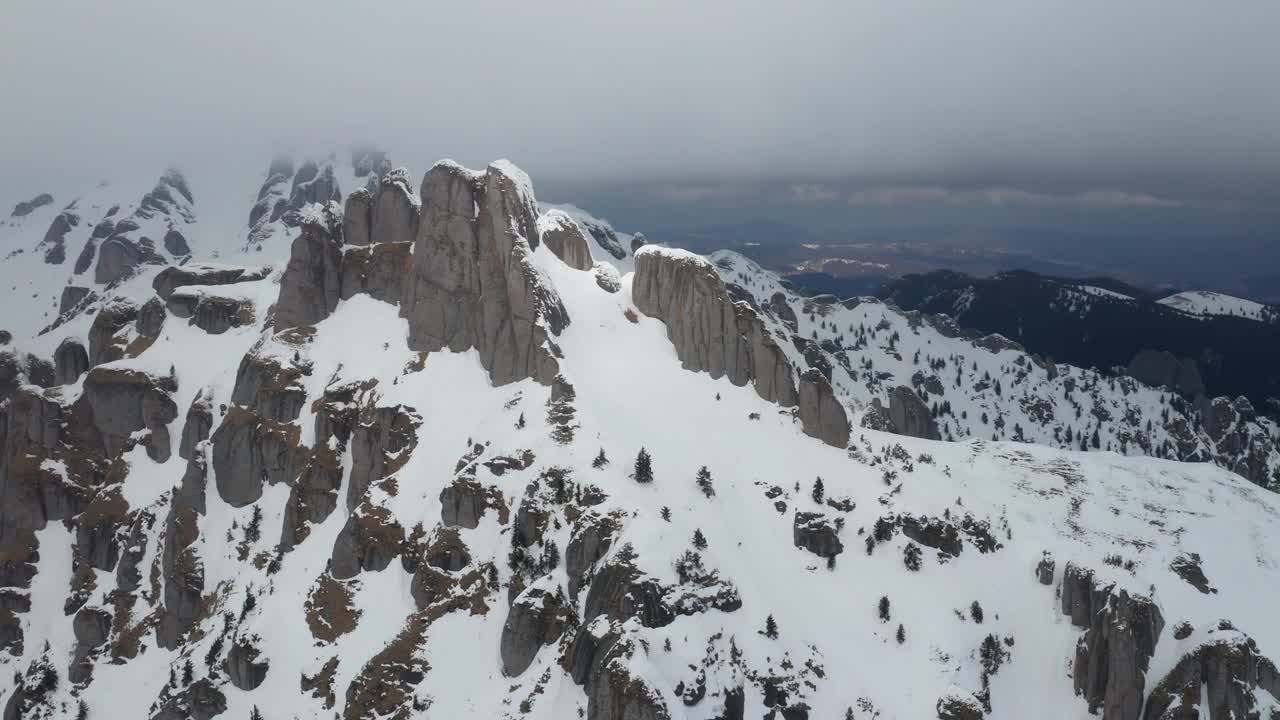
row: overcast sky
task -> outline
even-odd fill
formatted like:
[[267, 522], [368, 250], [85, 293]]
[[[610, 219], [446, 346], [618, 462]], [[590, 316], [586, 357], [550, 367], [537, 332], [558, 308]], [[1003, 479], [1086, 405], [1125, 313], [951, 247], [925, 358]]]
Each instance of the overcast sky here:
[[656, 202], [697, 204], [766, 184], [780, 201], [873, 206], [919, 204], [1171, 208], [1190, 203], [1268, 203], [1280, 187], [1280, 8], [1278, 0], [843, 0], [828, 2], [756, 2], [752, 0], [465, 2], [313, 0], [303, 3], [225, 0], [216, 3], [7, 0], [0, 11], [0, 183], [9, 185], [67, 171], [108, 174], [123, 163], [196, 163], [234, 154], [265, 156], [274, 148], [343, 148], [360, 139], [380, 144], [416, 171], [445, 155], [475, 166], [506, 155], [557, 191], [642, 185]]

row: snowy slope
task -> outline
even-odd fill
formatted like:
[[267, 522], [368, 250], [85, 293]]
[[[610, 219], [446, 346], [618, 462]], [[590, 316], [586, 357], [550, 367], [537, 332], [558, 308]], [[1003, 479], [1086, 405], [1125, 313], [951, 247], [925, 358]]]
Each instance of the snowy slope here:
[[[1061, 608], [1070, 565], [1089, 569], [1109, 609], [1131, 594], [1162, 615], [1141, 699], [1195, 647], [1247, 632], [1262, 655], [1280, 656], [1274, 609], [1280, 590], [1280, 498], [1217, 466], [1157, 460], [1136, 449], [1143, 438], [1159, 449], [1175, 435], [1143, 424], [1175, 404], [1169, 394], [1060, 365], [1053, 371], [996, 340], [969, 340], [875, 301], [837, 303], [801, 298], [739, 255], [715, 255], [721, 275], [749, 294], [797, 370], [808, 363], [791, 335], [818, 342], [840, 398], [859, 412], [884, 389], [922, 371], [928, 400], [951, 403], [938, 422], [956, 442], [936, 442], [855, 427], [849, 448], [830, 447], [804, 434], [793, 410], [767, 402], [753, 389], [683, 369], [664, 326], [632, 303], [633, 249], [611, 259], [625, 269], [617, 293], [560, 261], [543, 243], [529, 253], [530, 276], [552, 287], [570, 322], [554, 336], [560, 380], [548, 387], [530, 378], [495, 387], [477, 349], [420, 352], [398, 304], [356, 292], [310, 328], [269, 328], [286, 266], [312, 268], [305, 241], [283, 251], [271, 244], [300, 232], [280, 225], [261, 251], [222, 244], [218, 261], [277, 265], [265, 279], [175, 291], [174, 296], [213, 297], [253, 308], [253, 321], [212, 335], [168, 308], [150, 344], [49, 390], [27, 385], [6, 406], [0, 605], [0, 698], [26, 717], [130, 717], [316, 718], [431, 717], [634, 720], [769, 717], [937, 718], [939, 699], [986, 697], [990, 718], [1087, 718], [1090, 704], [1073, 690], [1073, 661], [1083, 632]], [[80, 428], [90, 378], [147, 377], [178, 412], [130, 436], [70, 515], [37, 528], [14, 514], [22, 479], [56, 490], [78, 481], [76, 434], [43, 447], [38, 407], [81, 408], [61, 418], [67, 427]], [[218, 460], [245, 413], [257, 413], [254, 450], [267, 474], [294, 451], [309, 460], [247, 502], [227, 502]], [[335, 509], [322, 520], [298, 525], [292, 497], [336, 463]], [[43, 336], [14, 333], [24, 348], [48, 358], [67, 336], [87, 343], [104, 301]], [[151, 298], [159, 266], [148, 266], [100, 295], [142, 305]], [[171, 648], [161, 641], [183, 588], [199, 579], [190, 625]], [[956, 534], [950, 553], [910, 538], [903, 518], [929, 519]], [[362, 566], [349, 578], [339, 578], [353, 524], [370, 532], [355, 541]], [[1057, 435], [1102, 429], [1103, 448], [1083, 453]], [[1214, 589], [1202, 593], [1176, 572], [1192, 554]], [[507, 674], [508, 642], [536, 650], [527, 669]], [[1275, 700], [1256, 683], [1240, 685], [1262, 715]], [[652, 455], [652, 484], [631, 477], [641, 447]], [[348, 493], [371, 461], [383, 471], [347, 505]], [[607, 638], [619, 642], [597, 667], [582, 659]], [[117, 331], [132, 349], [147, 323], [139, 319]], [[324, 431], [342, 417], [358, 417], [348, 439]], [[196, 433], [192, 407], [206, 407], [212, 425]], [[703, 466], [710, 472], [711, 496], [694, 481]], [[39, 474], [19, 461], [45, 453]], [[97, 611], [107, 612], [106, 633], [95, 637]], [[583, 540], [608, 525], [608, 544]], [[1192, 435], [1197, 451], [1212, 452], [1210, 439]], [[91, 667], [88, 679], [70, 679], [78, 663]], [[479, 509], [473, 525], [461, 518], [473, 500]], [[560, 607], [531, 621], [528, 607]], [[340, 259], [379, 249], [338, 249]], [[155, 450], [163, 430], [174, 452]], [[190, 462], [177, 448], [190, 433]], [[801, 521], [826, 529], [811, 537]], [[382, 426], [381, 408], [398, 418]]]
[[1111, 450], [1128, 455], [1143, 455], [1195, 461], [1210, 460], [1265, 485], [1280, 482], [1280, 430], [1266, 417], [1257, 417], [1246, 399], [1228, 427], [1209, 428], [1196, 416], [1208, 414], [1169, 390], [1144, 385], [1130, 378], [1050, 362], [1028, 355], [1015, 343], [999, 336], [967, 336], [946, 317], [903, 312], [872, 297], [839, 301], [830, 296], [804, 298], [754, 262], [728, 250], [711, 255], [725, 280], [744, 289], [772, 324], [775, 335], [792, 339], [782, 345], [798, 368], [810, 365], [829, 370], [832, 386], [853, 407], [864, 412], [874, 399], [888, 400], [888, 391], [901, 384], [913, 387], [933, 410], [943, 439], [979, 438], [1022, 441], [1070, 448]]
[[1276, 308], [1257, 302], [1211, 291], [1183, 291], [1158, 300], [1162, 304], [1194, 316], [1222, 316], [1246, 318], [1263, 322], [1275, 322], [1279, 316]]

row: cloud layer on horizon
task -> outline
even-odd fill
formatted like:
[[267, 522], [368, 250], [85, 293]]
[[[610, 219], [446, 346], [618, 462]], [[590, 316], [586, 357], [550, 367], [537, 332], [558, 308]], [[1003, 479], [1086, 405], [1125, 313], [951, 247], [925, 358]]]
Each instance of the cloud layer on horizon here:
[[1182, 202], [1179, 192], [1241, 192], [1280, 186], [1280, 95], [1273, 87], [1280, 65], [1280, 5], [1271, 0], [1239, 0], [1229, 5], [1160, 0], [1025, 3], [1020, 1], [885, 3], [657, 2], [631, 6], [551, 0], [534, 4], [265, 3], [231, 0], [213, 5], [75, 2], [12, 3], [0, 34], [0, 85], [6, 98], [0, 185], [43, 173], [104, 173], [126, 162], [213, 162], [232, 153], [262, 156], [282, 147], [306, 152], [372, 140], [415, 169], [447, 155], [474, 166], [507, 155], [539, 179], [562, 185], [633, 182], [667, 183], [669, 202], [713, 202], [724, 185], [783, 180], [805, 184], [823, 202], [828, 182], [862, 179], [867, 190], [835, 193], [854, 206], [916, 202], [1064, 207], [1159, 207]]

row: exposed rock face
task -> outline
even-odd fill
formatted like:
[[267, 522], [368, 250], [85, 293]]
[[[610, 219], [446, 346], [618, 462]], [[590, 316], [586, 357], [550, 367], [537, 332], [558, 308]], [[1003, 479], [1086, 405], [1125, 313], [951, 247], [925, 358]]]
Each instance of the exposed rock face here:
[[821, 513], [797, 512], [794, 517], [793, 532], [793, 541], [796, 547], [805, 549], [819, 556], [828, 558], [838, 556], [843, 550], [843, 545], [840, 541], [837, 528]]
[[176, 229], [170, 229], [165, 234], [163, 238], [163, 243], [166, 251], [172, 256], [176, 258], [183, 258], [190, 255], [191, 252], [184, 235]]
[[325, 206], [321, 212], [310, 216], [302, 223], [300, 235], [292, 243], [290, 260], [281, 278], [280, 293], [275, 308], [274, 328], [279, 329], [301, 326], [313, 325], [331, 314], [339, 301], [342, 258], [340, 231], [340, 210], [335, 203]]
[[340, 281], [341, 287], [340, 298], [346, 300], [357, 294], [366, 294], [378, 300], [392, 304], [399, 304], [404, 291], [404, 285], [412, 270], [413, 260], [412, 252], [413, 244], [409, 242], [393, 242], [361, 247], [348, 247], [343, 255]]
[[1170, 563], [1170, 570], [1176, 574], [1203, 594], [1214, 594], [1218, 591], [1211, 586], [1202, 568], [1200, 555], [1196, 553], [1181, 553]]
[[571, 676], [574, 682], [583, 685], [588, 698], [587, 717], [591, 720], [669, 720], [671, 716], [660, 693], [653, 688], [642, 678], [631, 674], [628, 661], [637, 651], [635, 644], [609, 623], [602, 619], [595, 623], [585, 623], [574, 639], [570, 652]]
[[458, 352], [474, 347], [495, 386], [530, 377], [549, 385], [559, 371], [551, 336], [560, 333], [570, 320], [554, 288], [533, 265], [529, 255], [539, 241], [536, 206], [527, 177], [508, 162], [493, 163], [483, 175], [446, 161], [437, 164], [425, 175], [422, 186], [422, 214], [413, 256], [413, 274], [404, 287], [400, 313], [409, 320], [409, 346], [416, 350], [434, 351], [446, 348]]
[[112, 617], [110, 613], [100, 608], [83, 608], [75, 614], [72, 624], [73, 632], [77, 643], [73, 653], [73, 657], [68, 673], [68, 680], [78, 683], [88, 680], [92, 671], [92, 663], [88, 661], [90, 654], [105, 643], [110, 635]]
[[261, 280], [269, 274], [271, 268], [232, 268], [189, 264], [180, 266], [169, 266], [156, 275], [152, 285], [160, 299], [166, 301], [177, 288], [189, 286], [219, 286]]
[[167, 425], [177, 417], [177, 409], [170, 396], [176, 389], [176, 383], [171, 377], [157, 376], [137, 370], [95, 368], [89, 371], [84, 384], [84, 393], [77, 406], [83, 405], [90, 414], [88, 423], [98, 436], [97, 446], [101, 446], [108, 456], [115, 456], [132, 444], [135, 433], [144, 429], [149, 432], [149, 437], [143, 440], [149, 457], [158, 462], [166, 462], [170, 455], [171, 449]]
[[1130, 362], [1128, 369], [1129, 375], [1144, 383], [1177, 391], [1191, 397], [1205, 393], [1205, 388], [1196, 363], [1192, 358], [1179, 359], [1170, 352], [1145, 349], [1138, 352]]
[[138, 307], [128, 300], [118, 299], [103, 306], [95, 317], [88, 334], [89, 346], [89, 365], [94, 366], [124, 358], [124, 344], [116, 342], [115, 335], [138, 318]]
[[369, 245], [371, 241], [371, 234], [373, 222], [373, 194], [365, 188], [358, 188], [349, 194], [344, 204], [343, 221], [343, 239], [346, 244], [359, 247]]
[[232, 684], [240, 690], [251, 691], [260, 686], [265, 679], [270, 665], [265, 659], [259, 660], [260, 652], [256, 647], [242, 640], [233, 644], [224, 661], [223, 666]]
[[91, 294], [89, 288], [70, 285], [68, 285], [63, 288], [60, 299], [59, 306], [59, 315], [62, 316], [67, 314], [71, 310], [77, 307], [85, 298]]
[[17, 203], [12, 211], [11, 216], [16, 218], [25, 216], [36, 210], [53, 202], [54, 198], [49, 193], [41, 193], [30, 200]]
[[172, 293], [166, 303], [167, 310], [178, 318], [188, 319], [190, 323], [210, 334], [220, 334], [232, 328], [252, 325], [255, 319], [254, 306], [251, 300], [242, 297], [218, 295], [198, 287], [181, 289]]
[[294, 164], [288, 156], [277, 155], [270, 163], [266, 179], [260, 189], [255, 204], [250, 211], [248, 225], [252, 229], [265, 222], [273, 222], [280, 219], [289, 208], [282, 189], [294, 174]]
[[812, 368], [801, 373], [799, 385], [799, 415], [803, 430], [807, 435], [820, 439], [826, 444], [841, 448], [847, 447], [850, 435], [850, 427], [844, 407], [834, 395], [827, 379], [820, 371]]
[[440, 498], [442, 508], [441, 523], [446, 527], [477, 528], [488, 504], [488, 496], [484, 489], [473, 480], [458, 478], [452, 484], [441, 491]]
[[941, 436], [928, 407], [911, 387], [901, 384], [891, 392], [888, 413], [894, 432], [898, 434], [926, 439], [940, 440]]
[[403, 528], [391, 518], [390, 513], [384, 508], [365, 503], [352, 514], [335, 541], [330, 568], [333, 577], [340, 580], [352, 578], [362, 572], [379, 572], [387, 568], [399, 554], [405, 538]]
[[411, 186], [411, 181], [408, 171], [403, 168], [398, 168], [383, 176], [372, 198], [372, 208], [369, 243], [411, 243], [417, 238], [420, 209], [420, 202]]
[[61, 342], [54, 354], [55, 376], [55, 383], [61, 385], [74, 383], [81, 375], [89, 369], [89, 361], [88, 354], [82, 343], [78, 339], [69, 337]]
[[1100, 713], [1104, 720], [1137, 720], [1143, 704], [1147, 670], [1164, 623], [1160, 610], [1151, 599], [1131, 594], [1112, 585], [1098, 586], [1093, 572], [1069, 562], [1065, 568], [1061, 589], [1062, 612], [1070, 616], [1073, 625], [1087, 629], [1077, 646], [1073, 675], [1075, 692], [1087, 699], [1091, 713]]
[[292, 481], [305, 457], [305, 449], [300, 446], [301, 429], [295, 422], [305, 402], [305, 392], [298, 381], [307, 368], [305, 361], [286, 363], [268, 353], [250, 350], [241, 361], [232, 395], [232, 403], [212, 437], [212, 457], [219, 494], [225, 502], [239, 508], [261, 497], [263, 482], [278, 483]]
[[518, 676], [528, 668], [541, 648], [558, 640], [567, 625], [569, 611], [563, 597], [555, 593], [550, 582], [529, 587], [517, 598], [510, 608], [501, 636], [500, 649], [504, 673], [510, 677]]
[[[1144, 720], [1226, 720], [1257, 717], [1255, 690], [1260, 688], [1280, 699], [1280, 672], [1272, 661], [1261, 655], [1253, 639], [1233, 629], [1220, 627], [1211, 631], [1202, 643], [1187, 653], [1152, 691], [1143, 714]], [[1208, 699], [1208, 708], [1201, 706], [1202, 696]]]
[[684, 368], [697, 372], [706, 371], [714, 378], [725, 377], [739, 387], [752, 381], [758, 394], [766, 400], [788, 407], [798, 403], [791, 365], [757, 315], [746, 304], [734, 304], [713, 265], [704, 258], [687, 252], [655, 247], [636, 253], [632, 297], [639, 311], [663, 321]]
[[190, 460], [196, 457], [196, 447], [209, 438], [213, 422], [212, 409], [207, 398], [199, 392], [192, 402], [187, 411], [179, 445], [179, 457], [185, 460]]
[[293, 177], [287, 209], [280, 217], [288, 224], [294, 224], [287, 211], [301, 211], [308, 205], [317, 204], [322, 206], [341, 202], [341, 193], [331, 164], [325, 163], [322, 167], [313, 161], [308, 160], [301, 165]]
[[590, 569], [608, 552], [618, 528], [616, 522], [608, 516], [602, 516], [595, 512], [585, 514], [577, 521], [565, 554], [566, 569], [569, 580], [568, 587], [570, 598], [576, 602], [579, 592]]
[[80, 223], [80, 215], [69, 208], [59, 213], [54, 219], [42, 240], [37, 246], [37, 250], [41, 249], [45, 251], [44, 261], [48, 264], [62, 264], [66, 258], [66, 249], [65, 236]]
[[558, 209], [552, 209], [537, 219], [542, 240], [553, 253], [569, 266], [584, 271], [592, 269], [593, 263], [589, 247], [584, 230], [572, 217]]
[[145, 263], [158, 261], [152, 249], [119, 236], [114, 236], [102, 244], [95, 268], [95, 282], [99, 284], [109, 284], [128, 277], [136, 267]]
[[352, 434], [352, 468], [347, 497], [347, 510], [353, 510], [359, 505], [371, 483], [386, 478], [403, 466], [417, 443], [417, 431], [421, 424], [421, 418], [414, 409], [401, 405], [366, 410]]
[[227, 707], [225, 695], [207, 678], [202, 678], [180, 693], [170, 697], [151, 718], [151, 720], [210, 720], [226, 711]]

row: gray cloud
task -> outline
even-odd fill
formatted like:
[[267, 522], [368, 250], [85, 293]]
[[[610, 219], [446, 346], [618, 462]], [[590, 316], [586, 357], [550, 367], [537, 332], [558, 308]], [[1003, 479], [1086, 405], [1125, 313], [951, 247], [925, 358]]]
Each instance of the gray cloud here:
[[32, 182], [41, 175], [76, 172], [105, 175], [123, 163], [212, 162], [232, 154], [259, 157], [281, 147], [307, 152], [370, 139], [416, 170], [445, 155], [474, 166], [507, 155], [543, 182], [570, 190], [603, 182], [666, 184], [667, 201], [720, 202], [724, 185], [788, 179], [801, 195], [853, 179], [941, 194], [937, 201], [1087, 206], [1156, 205], [1181, 201], [1170, 194], [1275, 188], [1280, 169], [1280, 93], [1273, 88], [1280, 69], [1280, 2], [1260, 0], [1213, 3], [1160, 0], [1080, 0], [1071, 3], [985, 2], [764, 2], [723, 0], [598, 3], [546, 0], [535, 3], [266, 2], [172, 3], [78, 1], [8, 3], [0, 36], [0, 86], [4, 99], [0, 183]]

